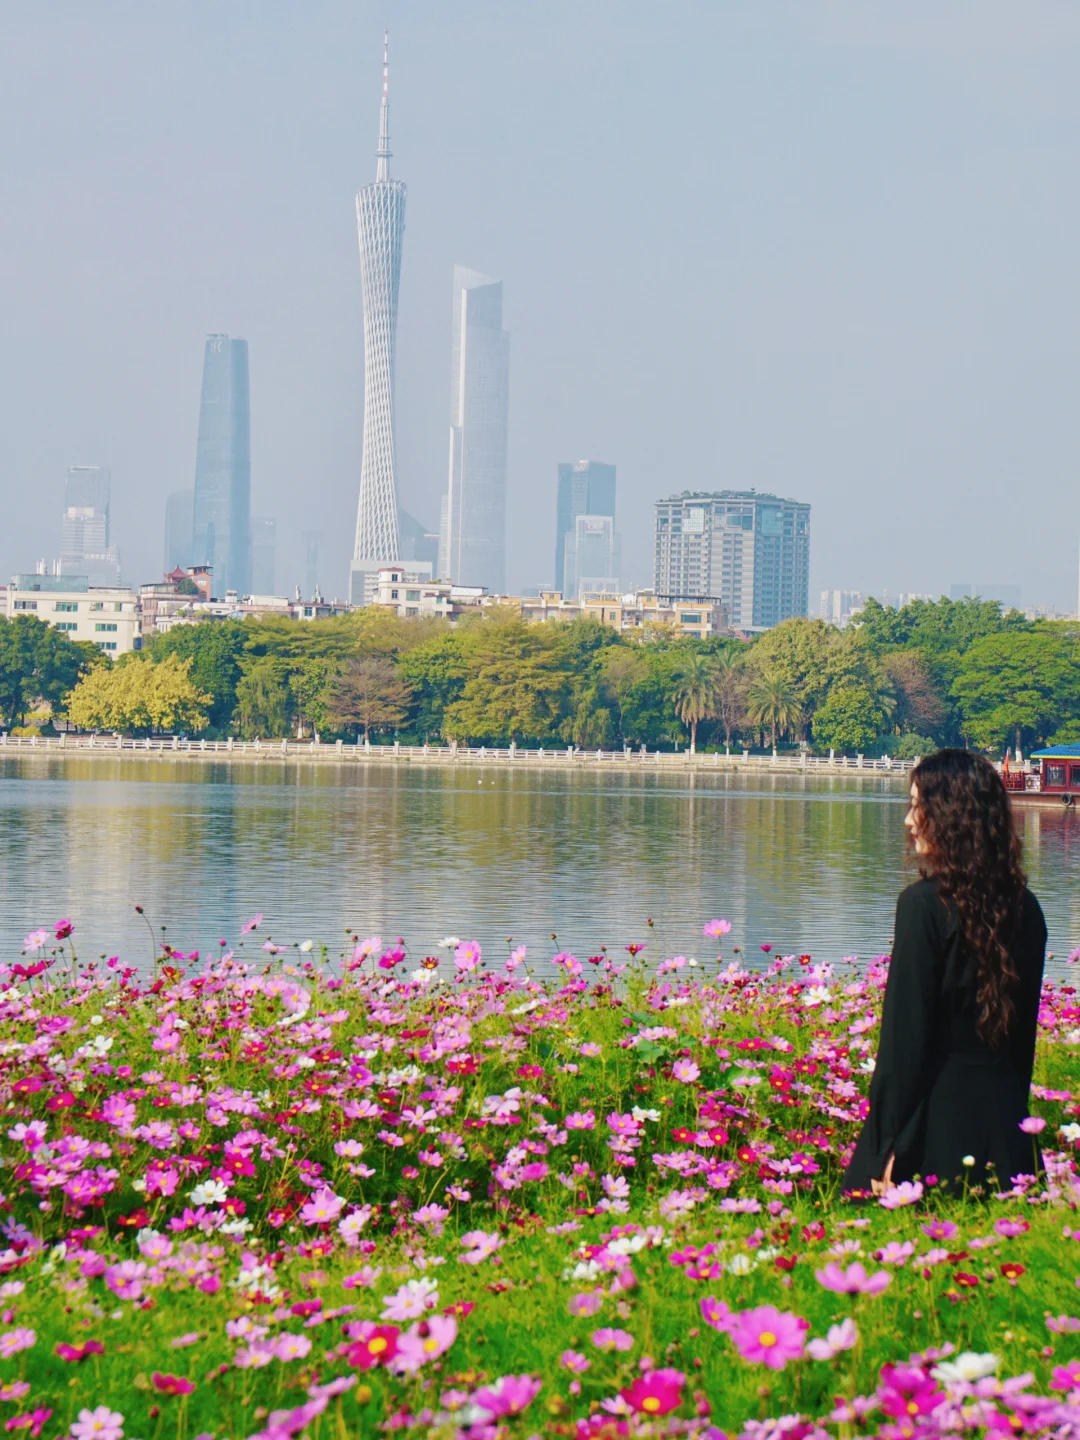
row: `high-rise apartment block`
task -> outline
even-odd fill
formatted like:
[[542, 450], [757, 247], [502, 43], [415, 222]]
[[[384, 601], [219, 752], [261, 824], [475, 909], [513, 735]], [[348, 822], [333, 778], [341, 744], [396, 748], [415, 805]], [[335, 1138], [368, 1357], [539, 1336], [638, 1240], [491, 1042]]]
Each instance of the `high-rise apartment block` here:
[[248, 347], [246, 340], [216, 334], [208, 336], [205, 345], [193, 505], [193, 563], [212, 568], [215, 593], [223, 598], [230, 590], [242, 595], [250, 592], [251, 537], [250, 532], [250, 413]]
[[725, 603], [733, 629], [760, 632], [788, 619], [808, 614], [810, 505], [756, 491], [724, 491], [714, 492], [686, 492], [655, 504], [655, 590], [659, 596], [714, 597]]
[[864, 603], [863, 592], [836, 590], [822, 590], [820, 596], [819, 618], [840, 628], [846, 628], [853, 616], [860, 611]]
[[588, 459], [558, 464], [557, 513], [555, 550], [555, 590], [567, 595], [566, 563], [567, 543], [574, 543], [575, 520], [580, 516], [611, 517], [613, 537], [616, 511], [616, 466]]
[[252, 595], [269, 596], [275, 594], [276, 570], [276, 520], [266, 517], [253, 517], [251, 523], [251, 561], [250, 590]]
[[453, 343], [451, 365], [451, 416], [449, 474], [444, 521], [440, 526], [439, 570], [442, 577], [464, 586], [484, 586], [492, 593], [504, 593], [507, 468], [508, 457], [509, 337], [502, 327], [502, 283], [457, 265], [453, 277]]
[[120, 582], [120, 563], [118, 551], [111, 541], [111, 475], [108, 469], [95, 466], [75, 466], [68, 469], [65, 487], [65, 507], [61, 524], [61, 551], [59, 574], [84, 576], [94, 586], [117, 586]]
[[360, 189], [356, 202], [363, 295], [365, 375], [363, 442], [357, 523], [348, 599], [354, 604], [369, 603], [377, 589], [379, 568], [396, 563], [399, 558], [394, 420], [394, 386], [397, 314], [406, 201], [406, 184], [389, 176], [388, 86], [388, 52], [385, 38], [376, 181]]

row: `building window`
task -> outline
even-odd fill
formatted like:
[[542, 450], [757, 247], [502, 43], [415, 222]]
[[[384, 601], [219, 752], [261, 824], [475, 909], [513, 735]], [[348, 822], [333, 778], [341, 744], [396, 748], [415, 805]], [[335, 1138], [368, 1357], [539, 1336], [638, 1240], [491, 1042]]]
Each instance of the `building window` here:
[[405, 597], [406, 601], [420, 601], [420, 594], [419, 590], [407, 590]]
[[399, 597], [399, 591], [396, 589], [391, 589], [391, 599], [396, 601]]
[[88, 608], [92, 611], [101, 611], [105, 608], [103, 602], [97, 601], [99, 602], [91, 602]]
[[1047, 763], [1046, 768], [1046, 783], [1048, 788], [1063, 788], [1066, 783], [1066, 766], [1062, 764]]
[[57, 601], [54, 605], [54, 611], [62, 613], [77, 613], [78, 609], [78, 602]]
[[119, 626], [114, 622], [98, 622], [95, 626], [96, 632], [116, 632]]
[[691, 624], [696, 625], [701, 623], [701, 615], [698, 613], [682, 613], [680, 616], [680, 623], [684, 625]]
[[78, 622], [67, 622], [61, 621], [55, 623], [54, 628], [60, 631], [69, 632], [77, 631], [78, 627]]
[[16, 600], [14, 607], [16, 611], [36, 611], [38, 607], [37, 601], [21, 600]]
[[117, 642], [113, 641], [102, 641], [100, 640], [96, 642], [98, 647], [104, 651], [115, 651], [117, 648]]

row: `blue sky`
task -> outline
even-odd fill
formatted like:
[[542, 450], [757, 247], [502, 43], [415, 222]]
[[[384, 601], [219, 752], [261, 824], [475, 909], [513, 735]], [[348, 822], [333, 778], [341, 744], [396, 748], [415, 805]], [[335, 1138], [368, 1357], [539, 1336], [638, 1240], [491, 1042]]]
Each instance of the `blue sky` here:
[[956, 581], [1021, 584], [1026, 601], [1075, 606], [1080, 515], [1078, 196], [1080, 10], [1069, 0], [754, 1], [520, 0], [198, 0], [8, 1], [0, 15], [0, 182], [1, 569], [6, 573], [57, 553], [64, 469], [77, 462], [113, 468], [115, 529], [132, 582], [158, 574], [165, 494], [192, 482], [203, 334], [225, 330], [251, 343], [254, 508], [279, 520], [278, 589], [301, 579], [299, 531], [326, 533], [325, 589], [342, 591], [355, 519], [362, 416], [361, 304], [353, 193], [373, 176], [383, 20], [391, 26], [393, 172], [409, 185], [397, 360], [401, 501], [431, 525], [446, 481], [452, 264], [463, 263], [503, 279], [511, 352], [510, 582], [528, 586], [552, 579], [555, 467], [559, 459], [593, 457], [617, 463], [625, 581], [650, 581], [652, 501], [678, 489], [758, 486], [813, 503], [812, 587], [940, 591]]

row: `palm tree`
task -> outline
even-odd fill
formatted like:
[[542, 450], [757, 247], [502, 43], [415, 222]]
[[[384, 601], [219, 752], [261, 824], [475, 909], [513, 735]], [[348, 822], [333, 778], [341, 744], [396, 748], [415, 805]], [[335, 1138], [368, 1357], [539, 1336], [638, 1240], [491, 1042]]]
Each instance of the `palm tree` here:
[[776, 748], [778, 730], [783, 733], [798, 724], [801, 712], [799, 704], [789, 683], [778, 672], [765, 670], [761, 672], [751, 685], [747, 699], [747, 715], [752, 725], [771, 728], [771, 747]]
[[699, 722], [712, 716], [715, 709], [717, 681], [714, 668], [709, 657], [693, 652], [683, 663], [675, 676], [671, 697], [677, 715], [681, 722], [690, 728], [690, 753], [694, 754], [696, 750], [696, 730]]

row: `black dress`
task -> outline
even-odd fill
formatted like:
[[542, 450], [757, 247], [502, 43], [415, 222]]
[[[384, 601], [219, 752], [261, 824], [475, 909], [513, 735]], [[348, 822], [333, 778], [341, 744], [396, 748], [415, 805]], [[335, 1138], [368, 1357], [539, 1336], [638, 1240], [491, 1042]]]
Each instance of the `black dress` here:
[[[991, 1049], [978, 1036], [975, 973], [965, 956], [955, 910], [942, 900], [936, 880], [920, 880], [903, 891], [897, 905], [894, 945], [883, 1005], [878, 1056], [870, 1090], [870, 1110], [844, 1178], [844, 1190], [869, 1192], [872, 1180], [880, 1179], [890, 1152], [894, 1154], [893, 1182], [936, 1175], [938, 1182], [1008, 1188], [1013, 1175], [1033, 1173], [1042, 1165], [1036, 1139], [1019, 1129], [1027, 1115], [1047, 933], [1041, 907], [1030, 891], [1025, 891], [1021, 923], [1011, 952], [1020, 978], [1014, 995], [1015, 1013], [1008, 1038], [1001, 1049]], [[963, 1166], [964, 1157], [974, 1157], [974, 1166]]]

